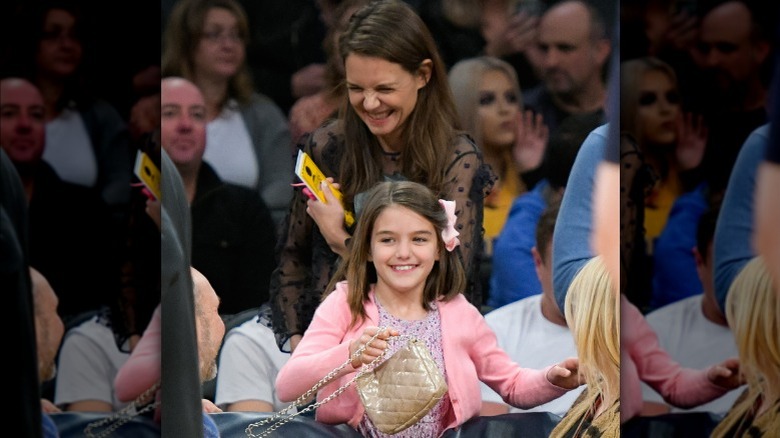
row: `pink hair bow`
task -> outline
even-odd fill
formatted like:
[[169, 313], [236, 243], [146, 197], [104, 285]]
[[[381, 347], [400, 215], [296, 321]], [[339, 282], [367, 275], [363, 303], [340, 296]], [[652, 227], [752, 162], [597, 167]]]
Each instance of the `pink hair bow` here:
[[445, 244], [446, 249], [451, 252], [460, 244], [460, 240], [458, 238], [459, 232], [455, 229], [456, 217], [455, 213], [456, 203], [455, 201], [450, 201], [439, 199], [439, 203], [444, 209], [448, 219], [446, 228], [442, 230], [442, 238]]

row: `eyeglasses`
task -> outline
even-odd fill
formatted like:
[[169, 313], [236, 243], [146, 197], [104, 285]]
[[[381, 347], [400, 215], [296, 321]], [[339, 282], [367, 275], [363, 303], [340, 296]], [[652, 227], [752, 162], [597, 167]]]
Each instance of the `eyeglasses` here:
[[210, 31], [202, 33], [202, 38], [212, 43], [218, 43], [226, 40], [233, 43], [240, 43], [244, 41], [243, 37], [239, 32], [235, 31], [221, 32], [223, 31]]

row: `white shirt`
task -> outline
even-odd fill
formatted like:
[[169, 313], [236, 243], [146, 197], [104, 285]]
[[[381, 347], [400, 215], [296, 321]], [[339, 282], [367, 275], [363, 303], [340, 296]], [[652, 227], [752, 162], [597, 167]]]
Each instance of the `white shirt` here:
[[[737, 357], [738, 353], [732, 332], [728, 328], [714, 323], [705, 318], [701, 308], [703, 294], [698, 294], [666, 305], [647, 314], [646, 320], [656, 333], [661, 347], [675, 360], [684, 367], [698, 369], [705, 369], [732, 357]], [[727, 393], [721, 397], [705, 404], [689, 409], [672, 408], [672, 412], [712, 412], [722, 416], [729, 410], [744, 388], [738, 388]], [[649, 386], [642, 382], [643, 400], [667, 404], [660, 395]]]
[[220, 355], [216, 387], [215, 404], [224, 410], [228, 405], [239, 401], [256, 400], [272, 403], [275, 411], [280, 411], [292, 403], [282, 403], [276, 395], [275, 382], [279, 370], [286, 362], [291, 354], [281, 352], [278, 347], [272, 330], [262, 323], [255, 317], [232, 329], [226, 334]]
[[250, 135], [235, 101], [231, 100], [225, 107], [218, 117], [207, 124], [207, 141], [203, 159], [208, 162], [223, 181], [247, 187], [253, 189], [257, 188], [259, 177], [258, 162]]
[[83, 120], [79, 112], [69, 108], [65, 108], [58, 117], [46, 123], [46, 137], [43, 160], [50, 164], [60, 178], [64, 181], [88, 187], [94, 187], [97, 182], [98, 174], [98, 167], [92, 143]]
[[[488, 313], [485, 317], [487, 323], [496, 334], [499, 346], [507, 352], [510, 357], [522, 367], [540, 369], [577, 355], [572, 335], [568, 328], [552, 323], [544, 317], [541, 311], [541, 294], [537, 294], [503, 306]], [[569, 409], [586, 385], [578, 388], [570, 391], [557, 399], [528, 410], [523, 410], [510, 406], [510, 413], [527, 412], [551, 412], [562, 417]], [[483, 383], [480, 382], [483, 401], [506, 404], [497, 393]]]
[[[61, 408], [70, 403], [87, 400], [98, 400], [112, 404], [114, 412], [127, 406], [116, 398], [113, 382], [119, 369], [129, 358], [129, 353], [121, 352], [116, 344], [112, 330], [97, 320], [101, 317], [98, 315], [71, 329], [66, 334], [59, 354], [54, 403]], [[129, 343], [125, 342], [122, 349], [129, 352]]]

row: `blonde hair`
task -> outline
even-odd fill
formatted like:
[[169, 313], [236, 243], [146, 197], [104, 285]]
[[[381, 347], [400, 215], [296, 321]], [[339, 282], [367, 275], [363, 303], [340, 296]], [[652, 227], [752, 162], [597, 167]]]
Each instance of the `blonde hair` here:
[[[579, 359], [579, 373], [584, 376], [588, 386], [584, 393], [570, 409], [551, 433], [550, 437], [561, 437], [577, 425], [589, 411], [599, 397], [605, 394], [618, 395], [620, 390], [620, 342], [619, 295], [613, 287], [611, 278], [601, 257], [597, 256], [589, 260], [576, 275], [567, 292], [564, 305], [565, 317], [573, 336]], [[619, 436], [620, 421], [617, 409], [608, 406], [608, 411], [593, 421], [594, 425], [599, 424], [605, 436]]]
[[516, 72], [510, 64], [500, 59], [489, 56], [483, 56], [461, 60], [450, 69], [448, 76], [449, 85], [452, 91], [456, 107], [460, 118], [461, 128], [469, 132], [479, 146], [484, 149], [481, 119], [478, 115], [479, 103], [479, 89], [481, 80], [487, 72], [498, 71], [505, 74], [513, 86], [513, 90], [518, 100], [519, 111], [523, 109], [522, 96]]
[[621, 130], [631, 134], [633, 138], [640, 142], [639, 131], [639, 127], [637, 123], [637, 117], [639, 105], [640, 91], [640, 84], [645, 73], [652, 71], [658, 71], [667, 75], [676, 90], [678, 87], [678, 83], [676, 74], [673, 68], [665, 62], [655, 57], [643, 57], [622, 62], [620, 68], [620, 122]]
[[[713, 432], [712, 437], [729, 436], [742, 420], [745, 414], [752, 409], [767, 387], [780, 384], [780, 341], [778, 337], [780, 330], [780, 300], [774, 290], [772, 280], [761, 256], [752, 259], [746, 264], [735, 278], [728, 291], [725, 307], [726, 318], [734, 336], [740, 359], [740, 371], [744, 374], [748, 387], [745, 396], [740, 398], [721, 421]], [[763, 403], [773, 403], [777, 400], [764, 400]], [[775, 419], [776, 424], [780, 419]]]

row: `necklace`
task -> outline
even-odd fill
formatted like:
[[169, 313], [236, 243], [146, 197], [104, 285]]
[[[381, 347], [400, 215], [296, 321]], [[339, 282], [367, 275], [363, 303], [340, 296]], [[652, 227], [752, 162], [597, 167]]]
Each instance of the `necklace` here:
[[398, 161], [399, 158], [401, 154], [401, 152], [388, 152], [383, 149], [379, 148], [384, 156], [389, 158], [392, 161]]

